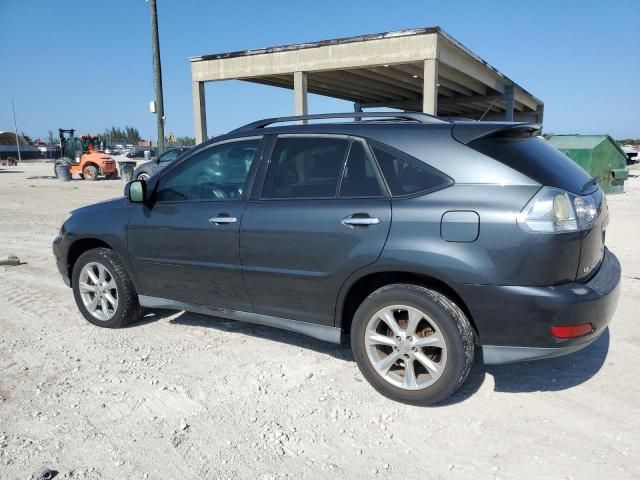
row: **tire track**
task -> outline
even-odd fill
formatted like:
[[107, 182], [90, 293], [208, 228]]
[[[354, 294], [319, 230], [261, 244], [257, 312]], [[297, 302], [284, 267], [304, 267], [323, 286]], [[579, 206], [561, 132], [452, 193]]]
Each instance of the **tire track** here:
[[62, 295], [54, 293], [46, 287], [33, 285], [25, 275], [15, 278], [5, 272], [0, 277], [2, 285], [0, 298], [5, 302], [13, 306], [21, 311], [37, 318], [48, 317], [58, 317], [62, 316], [68, 312], [71, 305], [69, 301], [62, 298]]

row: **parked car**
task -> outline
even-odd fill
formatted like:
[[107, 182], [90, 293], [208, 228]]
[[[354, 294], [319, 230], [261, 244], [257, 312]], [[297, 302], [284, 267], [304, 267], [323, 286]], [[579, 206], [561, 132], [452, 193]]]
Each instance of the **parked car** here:
[[150, 176], [161, 170], [167, 166], [181, 155], [190, 149], [192, 147], [180, 147], [174, 149], [168, 150], [154, 159], [153, 159], [138, 166], [134, 171], [133, 178], [140, 180], [148, 180]]
[[[349, 339], [354, 357], [364, 377], [384, 396], [411, 404], [426, 405], [444, 401], [466, 380], [477, 350], [486, 365], [561, 356], [588, 346], [605, 331], [619, 300], [620, 264], [604, 243], [609, 214], [605, 196], [586, 172], [535, 134], [540, 126], [528, 123], [452, 122], [422, 114], [382, 113], [320, 115], [258, 121], [197, 146], [148, 180], [136, 180], [126, 185], [124, 197], [78, 209], [64, 223], [53, 247], [59, 271], [74, 293], [78, 307], [89, 323], [108, 328], [120, 328], [140, 318], [144, 308], [176, 309], [278, 327], [336, 343]], [[275, 126], [281, 121], [374, 116], [384, 120]]]
[[124, 155], [128, 158], [140, 158], [144, 157], [144, 150], [135, 148], [130, 148]]

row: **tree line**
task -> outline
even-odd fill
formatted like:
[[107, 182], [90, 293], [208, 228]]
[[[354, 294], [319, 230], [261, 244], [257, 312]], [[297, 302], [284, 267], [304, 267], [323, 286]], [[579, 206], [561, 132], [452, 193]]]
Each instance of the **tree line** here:
[[[138, 128], [127, 126], [123, 128], [117, 127], [106, 128], [103, 133], [99, 135], [104, 141], [119, 142], [130, 144], [137, 144], [141, 137]], [[47, 143], [51, 145], [56, 145], [59, 141], [59, 136], [49, 129]]]
[[122, 142], [135, 145], [141, 140], [140, 134], [137, 128], [129, 126], [125, 126], [123, 130], [119, 127], [114, 127], [108, 128], [100, 135], [104, 141], [118, 142]]
[[192, 146], [196, 144], [195, 139], [195, 137], [185, 136], [180, 136], [182, 137], [177, 137], [173, 138], [165, 137], [165, 142], [169, 142], [175, 139], [175, 143], [178, 143], [184, 146]]
[[[127, 126], [123, 128], [117, 127], [106, 128], [103, 133], [99, 135], [104, 141], [115, 142], [119, 142], [136, 145], [141, 138], [138, 128]], [[187, 136], [174, 137], [173, 135], [169, 137], [165, 137], [165, 142], [170, 143], [177, 143], [186, 146], [191, 146], [195, 145], [195, 137]], [[47, 138], [45, 143], [51, 146], [59, 145], [59, 137], [57, 133], [49, 129]], [[33, 145], [35, 141], [23, 132], [20, 134], [28, 144]]]

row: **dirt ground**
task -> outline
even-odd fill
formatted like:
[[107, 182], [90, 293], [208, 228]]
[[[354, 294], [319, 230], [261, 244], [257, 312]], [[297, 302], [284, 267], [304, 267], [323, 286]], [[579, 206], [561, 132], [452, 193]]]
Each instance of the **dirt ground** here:
[[27, 164], [0, 169], [0, 258], [16, 254], [25, 264], [0, 269], [0, 479], [26, 479], [42, 465], [60, 472], [57, 478], [152, 479], [322, 479], [326, 478], [525, 479], [640, 479], [640, 336], [637, 329], [640, 300], [640, 178], [629, 179], [625, 194], [608, 197], [612, 218], [607, 237], [608, 246], [617, 254], [623, 266], [622, 297], [610, 330], [589, 348], [567, 357], [515, 365], [486, 367], [476, 364], [465, 386], [445, 405], [434, 408], [415, 408], [390, 401], [377, 394], [362, 378], [347, 346], [335, 346], [288, 332], [185, 313], [158, 312], [123, 330], [106, 330], [90, 325], [78, 312], [70, 289], [61, 282], [51, 251], [51, 242], [70, 209], [122, 194], [120, 180], [60, 183], [51, 177], [51, 164]]

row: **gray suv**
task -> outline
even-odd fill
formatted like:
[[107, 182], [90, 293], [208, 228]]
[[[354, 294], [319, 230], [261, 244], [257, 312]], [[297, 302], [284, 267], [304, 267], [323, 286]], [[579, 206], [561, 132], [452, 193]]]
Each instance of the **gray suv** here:
[[[476, 355], [488, 365], [558, 356], [584, 348], [604, 332], [617, 306], [621, 266], [604, 244], [609, 215], [605, 196], [585, 171], [536, 135], [540, 125], [523, 123], [453, 122], [423, 114], [367, 113], [292, 117], [259, 121], [203, 143], [148, 180], [128, 183], [124, 197], [75, 210], [62, 227], [53, 247], [60, 273], [73, 291], [79, 309], [89, 322], [106, 328], [119, 328], [140, 318], [145, 308], [178, 309], [286, 329], [331, 342], [350, 341], [357, 365], [374, 388], [387, 397], [410, 404], [427, 405], [445, 400], [464, 382]], [[348, 117], [359, 121], [304, 124], [300, 121]]]
[[157, 157], [136, 167], [133, 174], [133, 179], [143, 180], [147, 180], [154, 174], [166, 167], [172, 162], [176, 160], [179, 156], [188, 151], [192, 147], [180, 147], [172, 149], [166, 151]]

